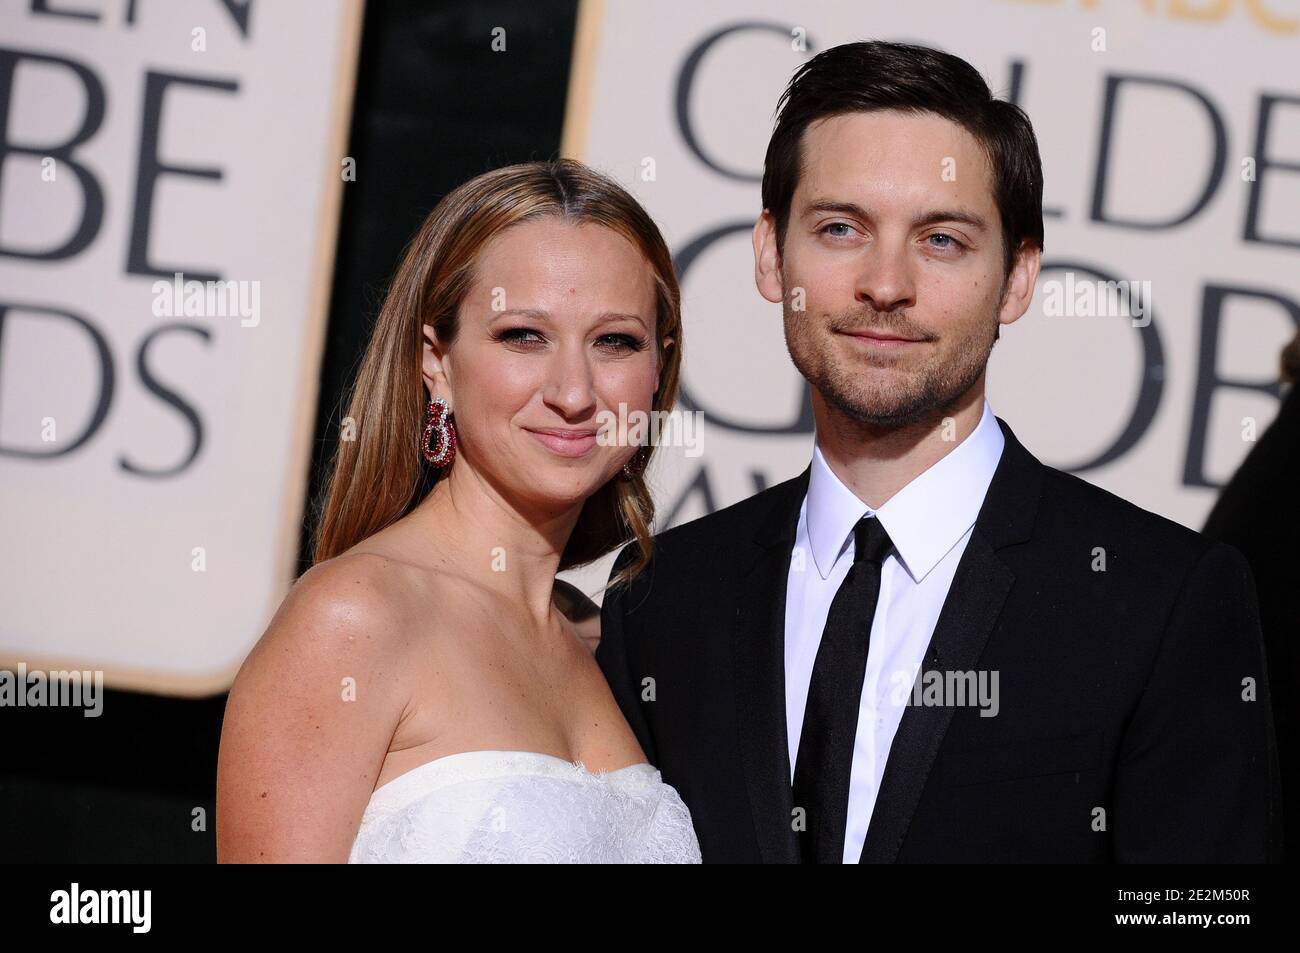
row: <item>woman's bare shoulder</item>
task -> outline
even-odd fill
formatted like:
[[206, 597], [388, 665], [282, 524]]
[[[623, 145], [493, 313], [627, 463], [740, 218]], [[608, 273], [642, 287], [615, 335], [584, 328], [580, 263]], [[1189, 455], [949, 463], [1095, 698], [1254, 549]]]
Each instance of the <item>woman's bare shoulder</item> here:
[[408, 567], [377, 553], [357, 552], [338, 556], [314, 566], [297, 579], [281, 608], [288, 614], [307, 617], [331, 630], [354, 636], [363, 632], [373, 640], [397, 630], [401, 617], [408, 612], [414, 595]]
[[314, 566], [296, 580], [242, 666], [231, 689], [231, 696], [252, 695], [274, 709], [282, 680], [293, 677], [300, 686], [304, 679], [335, 685], [341, 675], [384, 687], [385, 705], [366, 709], [381, 718], [400, 713], [403, 703], [401, 679], [405, 667], [401, 664], [409, 648], [410, 586], [399, 569], [371, 554], [343, 555]]
[[378, 558], [347, 555], [316, 565], [297, 580], [241, 668], [227, 698], [218, 765], [218, 855], [221, 860], [346, 860], [359, 818], [380, 772], [391, 739], [406, 710], [411, 688], [405, 682], [407, 650], [403, 634], [402, 582]]
[[368, 554], [342, 555], [314, 566], [297, 579], [238, 672], [230, 696], [252, 706], [274, 710], [284, 692], [283, 681], [291, 678], [299, 687], [306, 683], [335, 685], [345, 676], [370, 687], [383, 686], [383, 705], [366, 707], [368, 714], [383, 719], [400, 715], [404, 705], [403, 662], [409, 651], [410, 585], [402, 579], [400, 567], [391, 566], [383, 558]]

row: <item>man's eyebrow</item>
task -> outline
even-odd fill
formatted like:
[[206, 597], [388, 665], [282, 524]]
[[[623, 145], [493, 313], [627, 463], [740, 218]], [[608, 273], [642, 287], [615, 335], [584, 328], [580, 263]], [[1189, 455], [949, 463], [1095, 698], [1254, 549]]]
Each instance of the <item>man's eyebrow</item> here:
[[865, 219], [870, 217], [862, 207], [850, 202], [838, 202], [826, 200], [809, 203], [802, 212], [804, 216], [820, 213], [834, 213], [843, 214]]
[[974, 213], [959, 209], [941, 209], [923, 215], [913, 220], [912, 224], [914, 228], [947, 222], [958, 223], [968, 225], [977, 230], [986, 230], [988, 226], [984, 218]]
[[[967, 225], [978, 230], [986, 230], [988, 226], [984, 218], [974, 213], [961, 209], [938, 209], [919, 216], [910, 223], [912, 229], [946, 222], [959, 223]], [[851, 202], [818, 201], [809, 204], [804, 211], [804, 215], [827, 213], [847, 215], [866, 220], [872, 217], [863, 207]]]

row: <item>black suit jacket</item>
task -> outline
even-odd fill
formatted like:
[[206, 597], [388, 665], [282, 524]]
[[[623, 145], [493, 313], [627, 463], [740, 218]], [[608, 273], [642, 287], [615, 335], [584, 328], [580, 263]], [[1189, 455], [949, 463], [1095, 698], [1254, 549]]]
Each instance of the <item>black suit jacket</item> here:
[[[1000, 712], [983, 718], [978, 707], [908, 706], [895, 734], [861, 856], [862, 862], [1095, 862], [1260, 861], [1276, 859], [1280, 825], [1276, 753], [1253, 578], [1240, 553], [1036, 460], [999, 418], [1006, 445], [925, 654], [925, 671], [998, 671]], [[706, 862], [798, 862], [784, 698], [784, 621], [787, 575], [809, 469], [729, 508], [659, 534], [652, 565], [626, 586], [608, 590], [602, 609], [602, 634], [596, 657], [650, 761], [688, 804]], [[611, 577], [633, 556], [631, 543], [617, 558]], [[1105, 552], [1105, 571], [1093, 571], [1098, 548]], [[1243, 700], [1243, 680], [1255, 686], [1255, 700]]]

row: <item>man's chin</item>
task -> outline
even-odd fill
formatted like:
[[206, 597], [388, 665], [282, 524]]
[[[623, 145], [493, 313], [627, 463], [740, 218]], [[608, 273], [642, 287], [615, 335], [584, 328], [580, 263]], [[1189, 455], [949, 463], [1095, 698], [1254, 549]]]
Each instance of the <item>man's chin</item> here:
[[846, 416], [859, 423], [881, 429], [897, 429], [914, 425], [942, 416], [946, 402], [932, 395], [918, 394], [900, 395], [896, 393], [871, 395], [854, 394], [844, 389], [827, 390], [819, 388], [825, 400]]
[[857, 408], [840, 407], [845, 414], [860, 424], [881, 430], [898, 430], [927, 421], [934, 413], [931, 408], [895, 410], [882, 410], [878, 408]]

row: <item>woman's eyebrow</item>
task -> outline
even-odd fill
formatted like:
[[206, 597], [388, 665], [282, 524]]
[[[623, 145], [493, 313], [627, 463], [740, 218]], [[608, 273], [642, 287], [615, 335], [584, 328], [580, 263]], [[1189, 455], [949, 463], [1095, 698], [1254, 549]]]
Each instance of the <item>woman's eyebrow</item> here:
[[550, 321], [551, 319], [549, 312], [539, 309], [530, 309], [513, 308], [499, 311], [493, 311], [490, 320], [495, 320], [508, 317], [522, 317], [545, 321]]
[[[496, 320], [508, 317], [523, 317], [546, 322], [553, 322], [553, 318], [550, 312], [542, 309], [518, 308], [514, 308], [492, 313], [491, 320]], [[623, 320], [630, 320], [644, 325], [647, 320], [643, 317], [635, 314], [612, 311], [605, 311], [596, 316], [595, 324], [603, 324]]]

